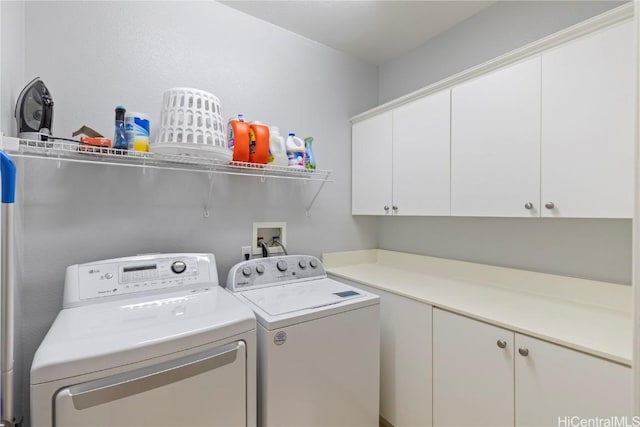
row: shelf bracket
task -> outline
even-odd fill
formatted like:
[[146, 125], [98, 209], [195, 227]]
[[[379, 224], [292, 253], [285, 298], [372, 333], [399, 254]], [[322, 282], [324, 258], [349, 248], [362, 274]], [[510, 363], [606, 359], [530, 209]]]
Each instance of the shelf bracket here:
[[[324, 179], [321, 183], [318, 189], [308, 205], [305, 209], [305, 216], [307, 217], [311, 217], [310, 212], [312, 207], [321, 191], [328, 180], [329, 176], [328, 174], [327, 174]], [[306, 184], [306, 181], [303, 182]]]
[[213, 188], [214, 183], [215, 181], [214, 177], [215, 177], [214, 171], [215, 169], [215, 165], [214, 168], [208, 173], [208, 177], [210, 182], [208, 196], [207, 201], [204, 208], [203, 214], [204, 218], [209, 218], [210, 216], [210, 209], [209, 211], [210, 206]]

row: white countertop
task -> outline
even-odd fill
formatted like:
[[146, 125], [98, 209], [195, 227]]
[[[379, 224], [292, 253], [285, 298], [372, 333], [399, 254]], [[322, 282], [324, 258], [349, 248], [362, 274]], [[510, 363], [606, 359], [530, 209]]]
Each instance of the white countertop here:
[[515, 331], [630, 366], [632, 358], [632, 298], [630, 286], [533, 272], [383, 250], [366, 250], [323, 254], [323, 261], [326, 271], [333, 276], [387, 291]]

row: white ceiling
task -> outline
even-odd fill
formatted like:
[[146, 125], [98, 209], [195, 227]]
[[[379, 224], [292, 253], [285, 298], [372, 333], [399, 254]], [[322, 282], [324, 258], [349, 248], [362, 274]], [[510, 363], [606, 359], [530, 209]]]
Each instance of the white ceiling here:
[[443, 32], [491, 5], [496, 1], [413, 1], [391, 0], [345, 1], [299, 0], [295, 1], [267, 0], [255, 1], [234, 0], [221, 2], [231, 7], [356, 57], [368, 63], [379, 65], [400, 56], [421, 45], [429, 39]]

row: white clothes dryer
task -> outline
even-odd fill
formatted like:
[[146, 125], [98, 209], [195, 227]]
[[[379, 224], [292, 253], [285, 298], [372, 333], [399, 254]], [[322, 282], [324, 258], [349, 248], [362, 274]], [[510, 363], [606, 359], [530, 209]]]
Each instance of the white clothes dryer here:
[[37, 351], [31, 369], [31, 419], [33, 427], [111, 426], [256, 426], [256, 346], [255, 317], [250, 309], [219, 287], [214, 255], [189, 253], [140, 256], [100, 261], [67, 267], [63, 307]]
[[303, 426], [307, 427], [348, 426], [379, 426], [379, 354], [380, 348], [379, 297], [369, 293], [327, 278], [322, 264], [317, 258], [309, 256], [281, 256], [249, 260], [236, 265], [229, 271], [226, 287], [247, 303], [256, 314], [258, 343], [258, 424], [265, 427]]

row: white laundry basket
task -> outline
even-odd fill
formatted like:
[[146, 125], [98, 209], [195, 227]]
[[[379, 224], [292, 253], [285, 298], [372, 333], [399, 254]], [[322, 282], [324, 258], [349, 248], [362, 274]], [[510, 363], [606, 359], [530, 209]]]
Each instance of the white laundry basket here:
[[228, 149], [224, 122], [222, 118], [222, 109], [219, 99], [211, 93], [197, 89], [181, 87], [167, 90], [163, 96], [160, 124], [156, 139], [151, 146], [151, 151], [166, 154], [174, 154], [207, 157], [226, 161], [230, 161], [232, 157], [232, 150]]

